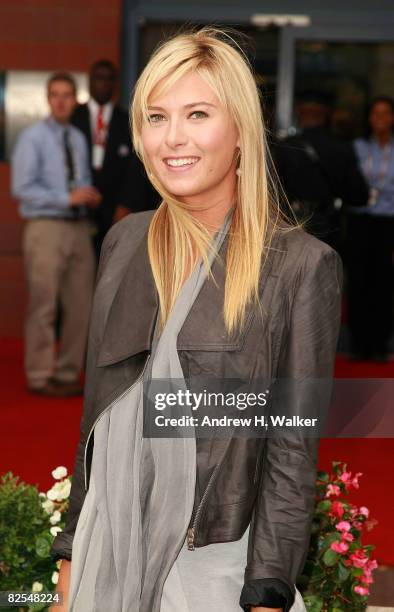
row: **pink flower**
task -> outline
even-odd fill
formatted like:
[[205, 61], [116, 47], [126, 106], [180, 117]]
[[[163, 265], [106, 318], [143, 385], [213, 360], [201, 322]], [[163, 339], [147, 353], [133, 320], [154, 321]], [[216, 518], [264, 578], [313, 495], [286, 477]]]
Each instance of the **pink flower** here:
[[351, 533], [347, 532], [342, 532], [341, 537], [342, 541], [346, 541], [351, 542], [354, 540], [354, 536]]
[[341, 521], [336, 525], [336, 529], [339, 531], [349, 531], [351, 528], [351, 526], [349, 522], [347, 521]]
[[331, 544], [330, 548], [336, 552], [340, 554], [343, 554], [348, 551], [349, 547], [349, 545], [345, 542], [342, 541], [338, 542], [336, 541]]
[[335, 516], [339, 518], [341, 518], [343, 516], [344, 512], [344, 508], [341, 502], [340, 502], [336, 500], [332, 502], [331, 511], [330, 513]]
[[354, 477], [351, 482], [352, 486], [357, 489], [359, 488], [358, 478], [363, 475], [361, 474], [363, 473], [357, 473]]
[[368, 562], [369, 560], [365, 553], [363, 549], [359, 549], [352, 553], [349, 557], [354, 567], [359, 568], [364, 568]]
[[356, 585], [354, 588], [354, 591], [358, 594], [362, 596], [368, 595], [369, 593], [369, 589], [360, 585]]
[[367, 584], [372, 584], [374, 581], [370, 573], [364, 573], [359, 579], [362, 583]]
[[366, 564], [363, 569], [363, 575], [358, 579], [362, 582], [367, 584], [371, 584], [373, 582], [372, 575], [372, 571], [377, 568], [377, 564], [378, 565], [376, 560], [368, 560]]
[[327, 487], [326, 497], [331, 497], [329, 496], [334, 495], [336, 496], [340, 495], [340, 487], [337, 485], [328, 484]]
[[359, 514], [360, 514], [366, 517], [367, 519], [369, 516], [369, 509], [367, 507], [362, 506], [359, 510]]
[[344, 471], [339, 477], [340, 480], [344, 483], [347, 490], [351, 488], [352, 486], [357, 489], [358, 487], [359, 489], [358, 478], [363, 475], [361, 474], [363, 473], [356, 473], [356, 475], [352, 478], [352, 472], [348, 472]]
[[353, 523], [353, 527], [358, 530], [361, 530], [363, 526], [363, 523], [359, 521], [354, 521]]

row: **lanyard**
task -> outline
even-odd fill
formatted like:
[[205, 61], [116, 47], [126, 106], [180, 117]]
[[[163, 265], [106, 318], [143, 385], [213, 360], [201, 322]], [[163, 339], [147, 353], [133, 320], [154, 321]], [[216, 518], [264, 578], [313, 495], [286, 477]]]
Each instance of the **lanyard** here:
[[[375, 176], [377, 180], [376, 187], [381, 190], [383, 187], [386, 181], [388, 173], [392, 150], [392, 146], [391, 143], [384, 146], [382, 156], [377, 174]], [[373, 157], [371, 149], [371, 145], [368, 156], [365, 165], [365, 169], [368, 180], [371, 186], [374, 182], [373, 161]]]

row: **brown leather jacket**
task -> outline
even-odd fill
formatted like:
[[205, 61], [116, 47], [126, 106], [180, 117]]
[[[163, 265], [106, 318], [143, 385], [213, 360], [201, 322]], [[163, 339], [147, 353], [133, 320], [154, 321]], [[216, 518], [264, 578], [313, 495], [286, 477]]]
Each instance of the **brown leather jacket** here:
[[[332, 373], [339, 326], [342, 273], [341, 259], [331, 248], [299, 229], [277, 233], [261, 272], [260, 291], [262, 310], [249, 306], [244, 328], [230, 337], [226, 332], [222, 312], [225, 271], [216, 260], [212, 269], [217, 285], [209, 279], [205, 281], [178, 335], [177, 347], [185, 378], [204, 375], [214, 378], [269, 379], [277, 378], [330, 378]], [[195, 505], [189, 531], [190, 548], [240, 539], [250, 523], [248, 558], [240, 604], [245, 611], [252, 605], [264, 604], [289, 610], [294, 600], [294, 584], [303, 567], [308, 549], [315, 494], [315, 476], [318, 440], [303, 436], [270, 438], [197, 439], [197, 481]], [[158, 309], [158, 300], [149, 262], [146, 238], [152, 211], [130, 215], [113, 227], [105, 239], [100, 264], [90, 327], [84, 410], [65, 530], [57, 535], [52, 548], [53, 558], [71, 558], [73, 536], [88, 486], [95, 425], [103, 411], [141, 376], [149, 356], [153, 331]], [[308, 399], [298, 395], [293, 399], [300, 415]], [[227, 244], [226, 238], [219, 253], [224, 257]]]

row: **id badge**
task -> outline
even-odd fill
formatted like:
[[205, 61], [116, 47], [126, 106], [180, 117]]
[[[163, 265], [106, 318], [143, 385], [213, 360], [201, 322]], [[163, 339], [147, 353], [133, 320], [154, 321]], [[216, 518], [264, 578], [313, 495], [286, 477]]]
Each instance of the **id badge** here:
[[92, 156], [92, 165], [95, 170], [97, 170], [101, 169], [103, 164], [105, 152], [105, 147], [101, 144], [95, 144], [93, 145]]
[[369, 196], [368, 203], [369, 206], [374, 206], [377, 202], [379, 194], [379, 193], [378, 189], [374, 188], [371, 188], [369, 192]]

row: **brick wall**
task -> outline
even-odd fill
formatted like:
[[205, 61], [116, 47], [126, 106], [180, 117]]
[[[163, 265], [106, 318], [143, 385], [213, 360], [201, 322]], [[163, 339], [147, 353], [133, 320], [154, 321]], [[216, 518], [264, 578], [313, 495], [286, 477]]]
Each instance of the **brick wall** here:
[[[0, 46], [1, 70], [64, 70], [87, 71], [93, 61], [104, 57], [118, 63], [119, 57], [121, 0], [2, 0], [0, 6]], [[9, 190], [9, 165], [0, 162], [0, 336], [22, 336], [26, 294], [24, 285], [21, 252], [22, 223], [18, 216], [16, 202], [11, 198]]]

